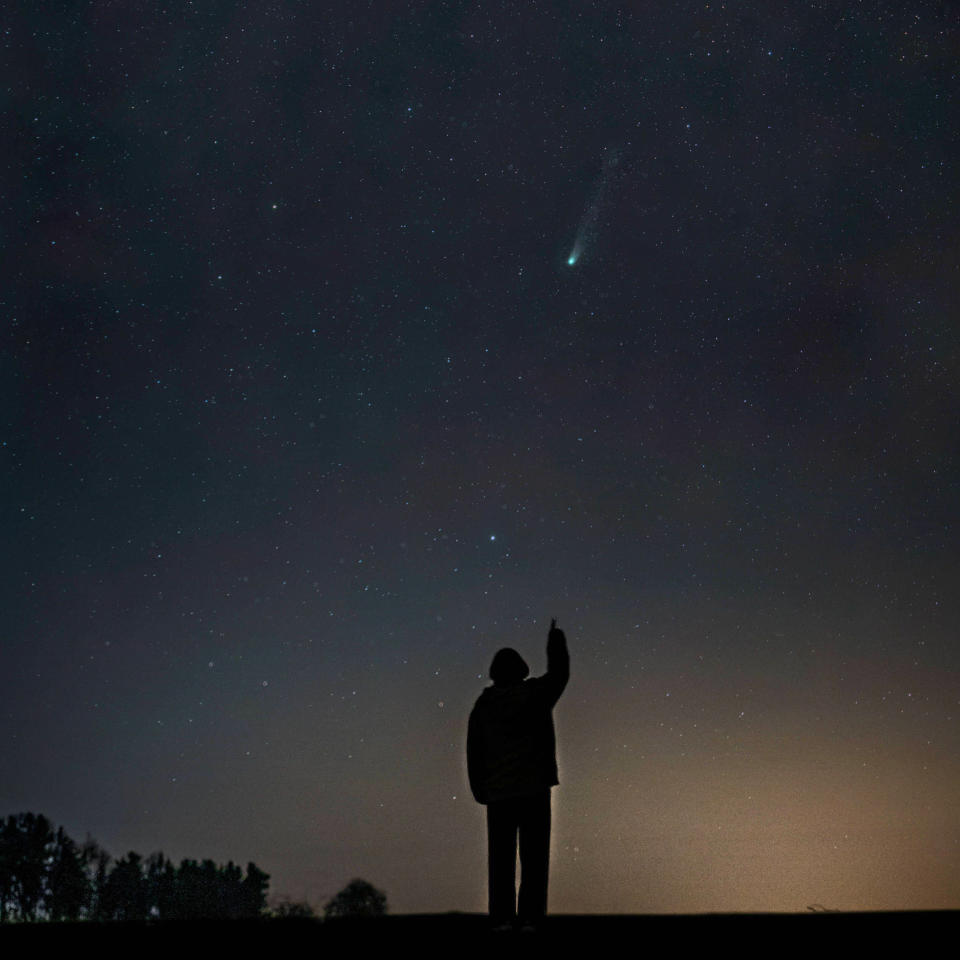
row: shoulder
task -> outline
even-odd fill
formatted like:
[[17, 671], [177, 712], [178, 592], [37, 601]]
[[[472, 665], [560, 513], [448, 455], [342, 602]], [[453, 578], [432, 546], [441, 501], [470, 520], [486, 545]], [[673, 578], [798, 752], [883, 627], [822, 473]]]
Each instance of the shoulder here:
[[480, 693], [475, 702], [471, 711], [472, 714], [482, 710], [490, 704], [490, 693], [493, 687], [487, 687]]

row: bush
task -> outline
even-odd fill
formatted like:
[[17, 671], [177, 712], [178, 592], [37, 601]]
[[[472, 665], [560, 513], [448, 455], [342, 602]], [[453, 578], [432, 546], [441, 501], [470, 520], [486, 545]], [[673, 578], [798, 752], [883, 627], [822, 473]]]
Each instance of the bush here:
[[355, 879], [328, 902], [323, 910], [326, 919], [353, 917], [373, 917], [382, 916], [387, 913], [387, 900], [386, 895], [367, 882], [361, 879]]
[[316, 917], [315, 913], [310, 904], [304, 901], [293, 901], [284, 899], [277, 903], [273, 910], [273, 915], [278, 918], [291, 919], [311, 919]]

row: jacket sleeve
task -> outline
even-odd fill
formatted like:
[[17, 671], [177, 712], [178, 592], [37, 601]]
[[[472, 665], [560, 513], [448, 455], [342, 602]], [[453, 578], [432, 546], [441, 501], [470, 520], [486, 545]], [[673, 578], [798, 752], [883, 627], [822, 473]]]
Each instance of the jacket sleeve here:
[[481, 735], [479, 717], [478, 719], [476, 706], [469, 716], [467, 742], [467, 761], [469, 784], [474, 797], [477, 802], [483, 804], [487, 804], [486, 791], [486, 766]]
[[564, 690], [569, 679], [569, 655], [565, 636], [562, 630], [553, 627], [549, 632], [547, 646], [547, 672], [544, 677], [549, 703], [551, 708], [556, 704]]

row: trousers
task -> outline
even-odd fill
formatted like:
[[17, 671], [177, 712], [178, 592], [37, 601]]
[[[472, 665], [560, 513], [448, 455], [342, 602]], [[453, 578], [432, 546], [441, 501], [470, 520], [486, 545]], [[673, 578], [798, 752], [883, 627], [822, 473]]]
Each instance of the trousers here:
[[[509, 921], [518, 916], [523, 921], [535, 921], [546, 915], [551, 821], [551, 790], [548, 786], [535, 794], [487, 803], [488, 849], [488, 882], [489, 912], [492, 919], [499, 922]], [[518, 839], [521, 870], [521, 879], [518, 905], [515, 879]]]

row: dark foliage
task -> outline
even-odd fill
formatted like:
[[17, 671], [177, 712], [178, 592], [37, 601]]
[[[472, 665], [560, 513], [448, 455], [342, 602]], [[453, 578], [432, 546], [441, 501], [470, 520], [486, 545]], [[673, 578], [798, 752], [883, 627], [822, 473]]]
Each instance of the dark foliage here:
[[147, 920], [257, 919], [265, 914], [269, 875], [248, 862], [246, 873], [232, 862], [220, 867], [211, 860], [183, 860], [178, 868], [159, 851], [145, 860], [133, 850], [111, 865], [111, 857], [90, 838], [80, 847], [60, 828], [55, 832], [46, 817], [23, 812], [0, 821], [0, 922], [50, 920], [142, 921]]
[[316, 915], [312, 907], [309, 903], [300, 901], [282, 900], [273, 907], [273, 917], [280, 919], [315, 919]]
[[80, 919], [89, 899], [89, 882], [85, 850], [81, 848], [59, 827], [55, 838], [51, 861], [48, 866], [46, 884], [45, 906], [50, 919], [55, 921]]
[[328, 902], [323, 910], [326, 919], [350, 917], [377, 917], [387, 914], [387, 900], [386, 895], [367, 882], [361, 879], [354, 879]]
[[26, 921], [35, 920], [45, 891], [45, 882], [49, 864], [53, 856], [55, 837], [50, 822], [43, 816], [29, 813], [8, 816], [0, 829], [0, 920], [4, 921], [11, 918]]

